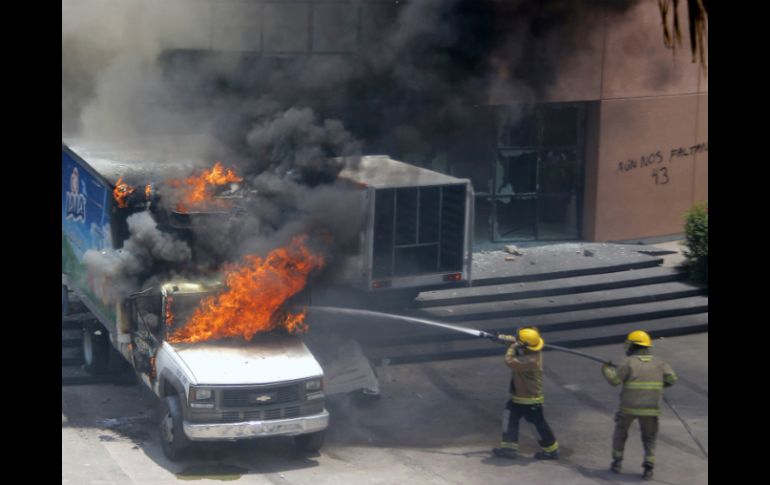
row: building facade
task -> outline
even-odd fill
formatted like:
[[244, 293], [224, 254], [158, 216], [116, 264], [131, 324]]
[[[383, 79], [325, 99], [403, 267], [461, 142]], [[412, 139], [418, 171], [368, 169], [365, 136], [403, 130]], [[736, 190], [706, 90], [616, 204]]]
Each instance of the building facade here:
[[[496, 38], [509, 40], [489, 52], [479, 52], [466, 65], [492, 66], [491, 75], [462, 107], [458, 122], [448, 129], [425, 122], [420, 130], [405, 130], [402, 119], [419, 118], [421, 113], [436, 110], [436, 103], [410, 102], [400, 121], [381, 115], [374, 100], [369, 115], [346, 118], [346, 107], [328, 109], [366, 142], [365, 149], [448, 174], [471, 179], [475, 190], [475, 240], [481, 242], [553, 240], [622, 241], [682, 234], [684, 213], [694, 204], [708, 201], [708, 78], [704, 69], [693, 61], [686, 41], [675, 52], [664, 47], [660, 13], [656, 2], [540, 2], [483, 0], [486, 26], [492, 17]], [[295, 59], [321, 58], [355, 66], [360, 55], [387, 38], [392, 44], [394, 27], [420, 30], [400, 17], [408, 2], [373, 0], [170, 0], [153, 4], [152, 20], [165, 26], [157, 40], [169, 51], [208, 53], [226, 60], [249, 58], [260, 78], [269, 79], [272, 71]], [[368, 136], [366, 127], [373, 117], [394, 136]], [[681, 31], [687, 33], [687, 15], [680, 15]], [[337, 72], [331, 67], [321, 73], [333, 79]], [[532, 17], [523, 25], [522, 14]], [[368, 95], [377, 98], [376, 87]], [[536, 37], [537, 42], [521, 43]]]

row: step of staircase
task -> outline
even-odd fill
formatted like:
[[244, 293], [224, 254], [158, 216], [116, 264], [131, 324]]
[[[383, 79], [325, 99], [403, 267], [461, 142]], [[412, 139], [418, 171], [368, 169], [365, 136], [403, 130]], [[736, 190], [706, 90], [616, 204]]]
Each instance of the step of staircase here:
[[705, 288], [677, 281], [652, 285], [625, 287], [600, 291], [525, 299], [501, 300], [490, 306], [489, 302], [458, 305], [447, 305], [439, 307], [432, 307], [409, 313], [410, 315], [435, 319], [445, 322], [461, 322], [471, 320], [477, 321], [486, 319], [513, 318], [545, 314], [568, 312], [597, 308], [631, 305], [641, 303], [680, 299], [706, 294]]
[[[537, 326], [542, 333], [575, 329], [581, 329], [633, 322], [645, 322], [654, 320], [708, 312], [708, 298], [704, 296], [692, 296], [673, 300], [653, 301], [620, 306], [609, 306], [557, 313], [538, 314], [521, 317], [510, 317], [475, 320], [471, 314], [466, 320], [453, 322], [449, 324], [488, 332], [511, 333], [515, 327], [526, 326]], [[348, 317], [339, 317], [338, 322], [345, 326], [345, 330], [356, 337], [364, 346], [377, 347], [413, 343], [466, 340], [473, 337], [466, 334], [431, 326], [372, 318], [364, 322]]]
[[81, 329], [86, 322], [94, 321], [96, 320], [93, 314], [87, 311], [86, 312], [76, 313], [67, 315], [62, 317], [62, 329]]
[[585, 275], [560, 279], [486, 286], [475, 286], [467, 288], [424, 292], [414, 301], [412, 308], [419, 309], [432, 307], [535, 298], [592, 292], [681, 281], [687, 278], [687, 273], [671, 268], [656, 266], [655, 267], [598, 274]]
[[80, 347], [82, 344], [81, 338], [69, 338], [67, 339], [62, 339], [62, 348], [73, 348]]
[[[418, 343], [363, 348], [367, 356], [375, 365], [393, 365], [423, 362], [504, 355], [507, 346], [478, 338], [450, 341], [439, 341], [435, 340]], [[570, 348], [617, 343], [623, 343], [628, 333], [639, 328], [639, 323], [626, 323], [616, 325], [577, 330], [571, 330], [542, 333], [546, 343]], [[659, 319], [645, 322], [644, 327], [650, 334], [653, 339], [677, 336], [708, 331], [708, 313], [700, 313], [686, 316]]]
[[82, 329], [78, 328], [74, 329], [62, 328], [62, 340], [73, 340], [78, 339], [78, 340], [82, 338]]
[[74, 295], [69, 299], [67, 309], [67, 315], [77, 314], [89, 311], [85, 304], [78, 299]]
[[62, 349], [62, 366], [81, 366], [84, 362], [82, 352], [80, 349], [74, 349], [71, 348], [67, 349]]
[[663, 258], [651, 258], [648, 259], [623, 263], [590, 266], [566, 269], [524, 272], [520, 274], [515, 274], [500, 276], [484, 276], [474, 277], [473, 282], [474, 287], [549, 280], [597, 274], [604, 274], [660, 266], [663, 262]]

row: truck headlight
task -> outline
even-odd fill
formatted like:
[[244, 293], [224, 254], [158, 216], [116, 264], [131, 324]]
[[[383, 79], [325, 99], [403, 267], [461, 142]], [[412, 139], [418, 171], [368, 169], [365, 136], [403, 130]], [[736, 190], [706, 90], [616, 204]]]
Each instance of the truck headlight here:
[[190, 393], [190, 408], [195, 408], [214, 409], [214, 397], [212, 389], [193, 388]]
[[314, 379], [316, 380], [306, 381], [305, 386], [306, 391], [311, 392], [321, 391], [323, 388], [322, 379]]

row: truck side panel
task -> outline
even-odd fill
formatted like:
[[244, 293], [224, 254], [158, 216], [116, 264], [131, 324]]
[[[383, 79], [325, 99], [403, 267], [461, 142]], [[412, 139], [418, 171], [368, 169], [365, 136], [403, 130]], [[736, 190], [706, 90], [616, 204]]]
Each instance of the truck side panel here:
[[94, 291], [100, 282], [93, 281], [93, 276], [89, 275], [83, 262], [84, 255], [90, 249], [99, 250], [112, 248], [110, 220], [110, 210], [112, 201], [111, 188], [108, 183], [96, 174], [85, 162], [63, 145], [62, 156], [62, 273], [66, 275], [68, 284], [84, 299], [84, 303], [100, 318], [115, 322], [115, 309], [99, 298]]

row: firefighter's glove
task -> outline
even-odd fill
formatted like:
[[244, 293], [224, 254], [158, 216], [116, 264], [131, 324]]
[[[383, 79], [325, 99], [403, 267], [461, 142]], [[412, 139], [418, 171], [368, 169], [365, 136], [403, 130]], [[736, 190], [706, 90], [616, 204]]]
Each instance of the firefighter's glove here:
[[602, 367], [602, 373], [604, 377], [612, 386], [616, 386], [622, 383], [619, 378], [617, 374], [616, 366], [610, 362], [605, 362]]
[[499, 342], [499, 335], [496, 333], [486, 333], [485, 338], [486, 338], [493, 342]]
[[498, 341], [516, 345], [517, 343], [515, 336], [511, 335], [499, 334], [497, 335]]

